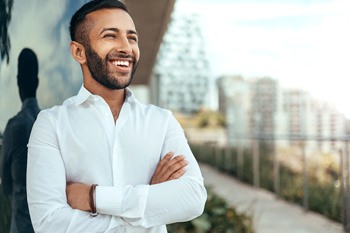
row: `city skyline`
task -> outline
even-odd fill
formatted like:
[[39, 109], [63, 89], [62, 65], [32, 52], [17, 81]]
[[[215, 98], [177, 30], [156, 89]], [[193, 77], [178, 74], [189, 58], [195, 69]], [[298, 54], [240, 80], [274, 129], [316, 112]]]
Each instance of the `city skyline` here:
[[340, 110], [350, 117], [350, 109], [347, 102], [350, 96], [346, 82], [350, 77], [350, 69], [348, 64], [350, 60], [350, 2], [344, 0], [300, 1], [283, 0], [279, 1], [273, 0], [266, 1], [248, 0], [237, 0], [233, 1], [223, 0], [216, 1], [182, 0], [177, 0], [175, 10], [186, 12], [195, 12], [204, 18], [204, 32], [206, 32], [207, 48], [214, 78], [224, 75], [241, 75], [245, 77], [270, 77], [278, 80], [283, 87], [290, 88], [299, 88], [309, 92], [313, 96], [336, 104]]

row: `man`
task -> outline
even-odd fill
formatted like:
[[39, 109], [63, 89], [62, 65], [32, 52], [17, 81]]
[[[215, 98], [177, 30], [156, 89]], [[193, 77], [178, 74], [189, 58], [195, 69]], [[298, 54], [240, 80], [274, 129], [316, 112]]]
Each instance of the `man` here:
[[28, 168], [27, 172], [28, 202], [33, 225], [36, 232], [136, 232], [159, 233], [166, 232], [166, 224], [193, 219], [202, 213], [206, 198], [206, 192], [199, 167], [188, 145], [182, 129], [170, 112], [151, 105], [145, 105], [138, 102], [132, 92], [127, 88], [133, 77], [139, 58], [138, 35], [131, 17], [122, 3], [116, 0], [94, 0], [84, 5], [73, 15], [70, 26], [71, 42], [71, 54], [81, 66], [83, 75], [83, 84], [78, 94], [67, 100], [63, 104], [41, 112], [33, 128], [28, 147]]
[[31, 49], [26, 48], [21, 51], [18, 60], [18, 71], [17, 80], [22, 106], [21, 111], [15, 116], [8, 121], [3, 137], [2, 168], [1, 179], [4, 193], [12, 196], [11, 201], [12, 208], [11, 225], [10, 233], [21, 232], [34, 232], [30, 219], [27, 201], [26, 186], [27, 147], [27, 145], [32, 127], [37, 116], [40, 110], [36, 98], [36, 91], [39, 83], [38, 76], [38, 61], [36, 55]]

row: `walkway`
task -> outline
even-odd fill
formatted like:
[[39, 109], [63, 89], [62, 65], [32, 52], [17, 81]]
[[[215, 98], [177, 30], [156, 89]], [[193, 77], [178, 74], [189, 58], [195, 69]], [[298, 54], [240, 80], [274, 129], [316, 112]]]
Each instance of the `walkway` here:
[[228, 203], [233, 205], [237, 210], [252, 215], [254, 221], [256, 233], [345, 233], [341, 224], [330, 220], [314, 212], [305, 212], [302, 207], [288, 203], [275, 197], [273, 193], [242, 183], [234, 178], [230, 176], [217, 171], [209, 166], [204, 164], [200, 164], [201, 169], [204, 177], [206, 186], [211, 187], [215, 193], [225, 199]]

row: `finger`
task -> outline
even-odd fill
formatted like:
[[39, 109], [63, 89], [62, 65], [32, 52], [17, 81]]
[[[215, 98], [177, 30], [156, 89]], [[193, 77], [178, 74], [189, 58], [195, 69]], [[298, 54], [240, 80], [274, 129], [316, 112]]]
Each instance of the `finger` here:
[[169, 167], [168, 168], [164, 174], [162, 176], [164, 179], [169, 180], [172, 175], [181, 169], [182, 169], [189, 164], [188, 163], [186, 160], [181, 160]]
[[159, 174], [163, 167], [165, 163], [171, 159], [173, 157], [174, 153], [172, 152], [168, 152], [161, 160], [158, 164], [156, 170], [154, 174]]
[[151, 182], [151, 184], [156, 184], [171, 180], [176, 179], [180, 177], [184, 174], [186, 170], [184, 167], [188, 165], [188, 162], [185, 160], [181, 160], [176, 163], [171, 165], [165, 172], [164, 174], [156, 174], [152, 177]]
[[161, 160], [158, 164], [154, 173], [151, 180], [151, 184], [155, 184], [163, 182], [162, 178], [160, 174], [160, 173], [163, 168], [164, 164], [170, 160], [173, 157], [174, 153], [172, 152], [168, 152]]
[[180, 178], [186, 171], [186, 169], [184, 168], [182, 168], [178, 170], [170, 176], [169, 180], [174, 180]]
[[[185, 160], [185, 157], [181, 155], [177, 155], [179, 156], [174, 157], [170, 160], [165, 162], [162, 167], [162, 168], [159, 173], [159, 175], [163, 177], [163, 176], [171, 171], [173, 172], [178, 169], [179, 164], [177, 164], [177, 163], [181, 162]], [[169, 176], [165, 178], [168, 179], [170, 175]], [[177, 165], [175, 165], [176, 163]]]

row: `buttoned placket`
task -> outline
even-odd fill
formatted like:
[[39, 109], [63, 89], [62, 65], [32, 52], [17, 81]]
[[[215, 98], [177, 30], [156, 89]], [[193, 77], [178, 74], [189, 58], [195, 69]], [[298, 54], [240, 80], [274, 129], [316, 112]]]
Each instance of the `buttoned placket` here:
[[121, 137], [120, 133], [126, 122], [128, 114], [129, 114], [130, 110], [130, 105], [128, 102], [124, 102], [117, 120], [114, 127], [114, 132], [113, 149], [112, 154], [113, 174], [113, 178], [114, 186], [119, 185], [124, 185], [124, 174], [123, 169], [124, 169], [123, 165], [123, 161], [125, 158], [123, 156], [122, 146], [120, 142]]
[[[113, 185], [116, 186], [125, 184], [124, 180], [123, 163], [123, 157], [122, 146], [120, 142], [120, 133], [127, 119], [127, 116], [130, 111], [130, 107], [129, 103], [125, 102], [122, 106], [119, 116], [116, 122], [114, 124], [114, 119], [112, 113], [111, 114], [113, 121], [109, 119], [105, 121], [107, 129], [113, 135], [109, 137], [111, 149], [112, 173], [113, 171]], [[113, 218], [109, 226], [110, 227], [114, 225], [124, 225], [121, 220], [117, 218]], [[110, 123], [113, 122], [113, 125]]]
[[122, 146], [120, 143], [120, 132], [124, 125], [127, 119], [127, 115], [129, 114], [130, 110], [130, 103], [126, 100], [122, 106], [119, 116], [116, 122], [114, 122], [114, 118], [109, 106], [104, 99], [98, 96], [93, 96], [92, 100], [95, 104], [104, 120], [103, 119], [104, 125], [104, 129], [108, 143], [110, 148], [110, 152], [112, 164], [113, 178], [113, 182], [114, 186], [119, 185], [124, 185], [123, 172], [123, 157]]
[[[102, 118], [103, 126], [104, 137], [108, 144], [108, 152], [110, 161], [112, 161], [112, 171], [114, 175], [114, 170], [113, 161], [115, 158], [114, 154], [115, 154], [114, 150], [115, 146], [114, 147], [115, 141], [115, 129], [116, 125], [115, 125], [113, 116], [109, 106], [105, 100], [102, 97], [98, 96], [92, 96], [92, 101], [100, 117]], [[115, 179], [113, 174], [113, 184]]]

